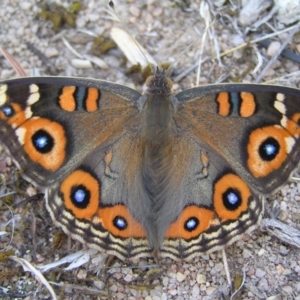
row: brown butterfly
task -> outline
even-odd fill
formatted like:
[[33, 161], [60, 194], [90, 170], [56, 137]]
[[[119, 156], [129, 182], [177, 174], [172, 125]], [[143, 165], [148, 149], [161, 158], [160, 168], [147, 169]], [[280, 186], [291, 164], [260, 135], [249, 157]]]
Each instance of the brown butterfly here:
[[300, 156], [300, 90], [278, 86], [242, 84], [222, 84], [191, 88], [175, 95], [171, 93], [172, 83], [165, 69], [157, 68], [154, 75], [147, 79], [148, 90], [144, 95], [130, 88], [103, 80], [51, 77], [39, 77], [15, 79], [0, 83], [0, 140], [12, 156], [18, 167], [24, 171], [24, 177], [37, 186], [45, 189], [47, 208], [52, 218], [64, 231], [83, 243], [124, 259], [155, 255], [189, 260], [198, 255], [220, 249], [240, 238], [242, 234], [253, 229], [260, 219], [263, 209], [263, 203], [259, 195], [268, 195], [285, 183], [298, 164]]

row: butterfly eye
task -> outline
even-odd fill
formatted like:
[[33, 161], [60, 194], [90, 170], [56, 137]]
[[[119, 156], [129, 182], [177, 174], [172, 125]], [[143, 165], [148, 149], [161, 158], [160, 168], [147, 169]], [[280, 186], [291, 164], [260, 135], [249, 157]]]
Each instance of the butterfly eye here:
[[192, 217], [190, 218], [186, 221], [184, 225], [184, 229], [190, 232], [194, 230], [198, 227], [199, 223], [199, 221], [196, 217]]
[[266, 161], [271, 161], [276, 157], [280, 150], [280, 145], [277, 140], [271, 137], [269, 137], [260, 145], [259, 149], [259, 153], [261, 158]]
[[125, 230], [127, 228], [128, 224], [126, 220], [124, 220], [126, 219], [120, 216], [116, 216], [113, 221], [113, 225], [118, 229], [121, 230]]
[[34, 146], [37, 151], [44, 154], [47, 153], [51, 152], [54, 146], [54, 140], [52, 136], [46, 131], [42, 129], [40, 129], [32, 135], [32, 142]]

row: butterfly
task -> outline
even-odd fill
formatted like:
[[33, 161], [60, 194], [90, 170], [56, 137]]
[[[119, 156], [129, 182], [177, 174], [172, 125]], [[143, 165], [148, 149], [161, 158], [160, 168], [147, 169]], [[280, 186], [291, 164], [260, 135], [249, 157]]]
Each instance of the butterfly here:
[[27, 180], [45, 191], [46, 207], [55, 223], [72, 237], [89, 246], [124, 259], [128, 259], [151, 256], [190, 260], [199, 255], [221, 249], [239, 239], [246, 232], [253, 230], [261, 218], [263, 207], [261, 195], [266, 196], [280, 188], [288, 179], [297, 166], [300, 158], [300, 90], [278, 86], [247, 84], [220, 84], [191, 88], [174, 95], [172, 91], [172, 82], [166, 69], [157, 67], [153, 75], [147, 79], [147, 90], [143, 95], [133, 89], [115, 83], [92, 79], [60, 77], [32, 77], [8, 80], [0, 83], [0, 140]]

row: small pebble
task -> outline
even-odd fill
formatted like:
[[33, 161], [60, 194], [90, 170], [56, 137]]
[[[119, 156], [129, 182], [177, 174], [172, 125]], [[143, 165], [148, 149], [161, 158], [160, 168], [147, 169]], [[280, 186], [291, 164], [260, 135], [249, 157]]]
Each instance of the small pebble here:
[[186, 276], [186, 275], [180, 272], [177, 272], [176, 274], [176, 278], [178, 282], [183, 282], [185, 280]]
[[168, 294], [172, 296], [176, 296], [177, 294], [177, 289], [172, 289], [168, 291]]
[[256, 269], [255, 276], [259, 278], [261, 278], [265, 276], [266, 274], [266, 272], [261, 269], [257, 268], [259, 269]]
[[261, 278], [263, 279], [259, 280], [258, 284], [258, 288], [263, 291], [265, 291], [265, 292], [269, 290], [269, 286], [268, 282], [266, 278]]
[[90, 61], [88, 60], [77, 59], [73, 59], [72, 58], [71, 63], [75, 68], [81, 69], [79, 68], [83, 69], [92, 68], [92, 65]]
[[197, 274], [197, 275], [196, 279], [198, 284], [205, 284], [207, 280], [206, 277], [206, 275], [202, 274]]
[[46, 48], [45, 52], [45, 56], [49, 58], [56, 57], [60, 54], [59, 53], [57, 49], [53, 47], [50, 47]]
[[25, 1], [20, 1], [19, 4], [20, 8], [24, 10], [27, 10], [31, 9], [32, 5], [32, 3]]
[[284, 292], [285, 293], [289, 295], [292, 295], [293, 293], [293, 288], [290, 286], [286, 286], [282, 287], [282, 289]]
[[195, 284], [192, 289], [192, 297], [195, 298], [200, 294], [200, 289], [198, 284]]
[[87, 271], [82, 269], [81, 268], [77, 274], [77, 278], [80, 280], [86, 279], [87, 275]]
[[277, 54], [278, 51], [281, 46], [280, 42], [277, 41], [273, 41], [273, 43], [272, 41], [268, 47], [267, 51], [267, 55], [270, 57], [275, 56], [273, 55]]
[[140, 10], [137, 6], [133, 5], [131, 6], [130, 6], [129, 10], [132, 15], [136, 17], [139, 17], [141, 12], [140, 11]]
[[207, 295], [212, 295], [213, 291], [214, 293], [216, 289], [215, 287], [208, 287], [206, 290]]
[[246, 259], [251, 257], [252, 256], [252, 252], [249, 250], [245, 248], [244, 250], [243, 248], [243, 254], [242, 252], [243, 258], [245, 258]]

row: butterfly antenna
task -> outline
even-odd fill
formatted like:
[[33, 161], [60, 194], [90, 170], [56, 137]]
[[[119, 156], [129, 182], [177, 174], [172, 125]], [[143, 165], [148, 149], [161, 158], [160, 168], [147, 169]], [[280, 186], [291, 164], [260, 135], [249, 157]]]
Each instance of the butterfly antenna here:
[[[167, 75], [169, 76], [172, 74], [170, 74], [173, 67], [186, 52], [197, 42], [203, 37], [201, 36], [200, 36], [185, 48], [185, 49], [177, 58], [168, 68], [167, 71]], [[217, 22], [222, 18], [222, 16], [219, 12], [215, 17], [213, 21], [206, 27], [202, 35], [206, 34], [207, 31]]]
[[114, 1], [110, 0], [108, 2], [109, 7], [110, 7], [121, 24], [122, 24], [123, 28], [130, 37], [134, 43], [135, 44], [142, 54], [146, 62], [150, 65], [150, 63], [145, 54], [137, 42], [131, 34], [130, 34], [128, 29], [127, 28], [127, 27], [120, 17], [116, 10], [115, 9]]

